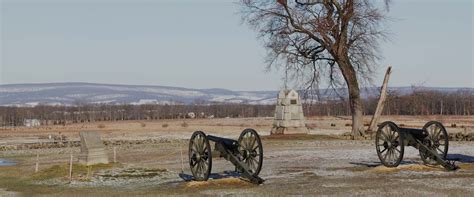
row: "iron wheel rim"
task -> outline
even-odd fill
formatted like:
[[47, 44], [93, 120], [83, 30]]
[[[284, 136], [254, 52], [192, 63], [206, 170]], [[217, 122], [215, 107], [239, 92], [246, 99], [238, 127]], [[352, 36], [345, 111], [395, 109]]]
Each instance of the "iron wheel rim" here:
[[375, 142], [377, 154], [382, 164], [387, 167], [397, 167], [400, 163], [403, 158], [404, 150], [404, 137], [401, 133], [398, 127], [395, 123], [391, 122], [383, 122], [379, 127], [377, 131], [376, 136]]
[[[446, 159], [449, 146], [449, 137], [445, 128], [440, 122], [434, 121], [430, 121], [424, 125], [423, 130], [427, 132], [428, 136], [425, 138], [426, 144], [430, 149], [435, 151], [444, 159]], [[424, 164], [431, 165], [435, 165], [439, 164], [434, 157], [434, 156], [420, 149], [419, 151], [420, 155], [421, 158], [424, 163]]]
[[257, 132], [253, 129], [245, 129], [239, 137], [238, 142], [239, 143], [238, 150], [241, 156], [241, 160], [246, 164], [251, 171], [252, 175], [257, 175], [260, 173], [263, 163], [263, 148], [261, 140]]
[[204, 181], [208, 180], [211, 171], [212, 165], [212, 156], [211, 149], [209, 141], [203, 131], [195, 131], [192, 136], [189, 143], [189, 162], [191, 171], [196, 181]]

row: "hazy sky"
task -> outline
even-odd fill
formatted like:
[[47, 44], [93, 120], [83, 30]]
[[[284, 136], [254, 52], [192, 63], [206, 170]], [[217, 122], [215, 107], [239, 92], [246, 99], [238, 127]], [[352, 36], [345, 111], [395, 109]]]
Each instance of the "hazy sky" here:
[[[281, 79], [283, 73], [279, 71], [265, 72], [264, 56], [265, 52], [254, 31], [241, 22], [237, 4], [230, 0], [46, 0], [1, 0], [1, 20], [0, 84], [59, 82], [86, 82], [176, 86], [192, 88], [224, 88], [236, 90], [274, 90], [283, 87]], [[398, 0], [393, 2], [390, 12], [390, 16], [397, 19], [390, 24], [392, 35], [392, 42], [383, 43], [381, 54], [385, 57], [381, 62], [375, 82], [380, 85], [387, 64], [394, 65], [390, 86], [400, 86], [419, 85], [445, 87], [474, 87], [473, 50], [473, 4], [471, 0]]]

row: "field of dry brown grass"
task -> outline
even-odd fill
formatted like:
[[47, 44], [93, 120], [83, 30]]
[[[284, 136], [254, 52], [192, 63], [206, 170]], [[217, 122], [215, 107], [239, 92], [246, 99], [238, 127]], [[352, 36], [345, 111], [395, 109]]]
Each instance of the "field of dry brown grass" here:
[[[345, 140], [339, 136], [350, 131], [350, 117], [310, 117], [307, 121], [311, 135], [303, 136], [269, 136], [273, 118], [201, 119], [143, 121], [101, 122], [60, 126], [44, 126], [37, 128], [0, 129], [0, 146], [5, 146], [24, 143], [34, 143], [45, 139], [50, 135], [64, 135], [70, 140], [78, 140], [80, 130], [96, 130], [105, 141], [124, 140], [121, 144], [108, 144], [106, 148], [109, 158], [113, 158], [113, 147], [118, 151], [117, 164], [95, 167], [88, 169], [75, 163], [72, 183], [67, 177], [67, 168], [70, 154], [78, 155], [80, 147], [69, 147], [9, 150], [0, 151], [0, 157], [17, 163], [13, 166], [0, 166], [0, 195], [79, 195], [97, 196], [110, 195], [147, 195], [154, 196], [158, 194], [197, 195], [225, 195], [229, 194], [244, 195], [353, 195], [369, 196], [390, 195], [463, 195], [474, 192], [474, 142], [450, 142], [449, 157], [456, 158], [461, 169], [455, 172], [448, 172], [441, 168], [424, 166], [416, 150], [411, 147], [406, 149], [405, 161], [397, 168], [388, 168], [381, 166], [376, 154], [373, 140]], [[227, 175], [235, 168], [228, 162], [219, 158], [214, 158], [211, 182], [187, 182], [179, 174], [190, 175], [187, 159], [188, 140], [194, 130], [201, 130], [211, 134], [236, 139], [242, 130], [249, 127], [257, 130], [262, 137], [264, 148], [264, 163], [261, 175], [266, 181], [263, 185], [256, 186], [243, 181], [234, 176]], [[474, 117], [414, 116], [398, 116], [396, 117], [382, 117], [382, 121], [391, 120], [409, 127], [422, 127], [428, 120], [437, 120], [443, 122], [449, 132], [474, 132]], [[39, 157], [39, 172], [34, 172], [37, 153]], [[132, 141], [151, 139], [149, 143], [136, 143]], [[364, 121], [369, 122], [370, 117], [366, 117]]]
[[[27, 138], [42, 137], [50, 135], [64, 135], [72, 140], [78, 140], [78, 132], [84, 130], [91, 130], [98, 131], [104, 139], [143, 139], [157, 137], [177, 138], [179, 139], [188, 138], [193, 131], [200, 130], [212, 133], [217, 133], [224, 136], [231, 136], [240, 132], [246, 128], [254, 128], [263, 135], [268, 135], [272, 126], [272, 117], [267, 118], [235, 118], [213, 119], [177, 119], [146, 121], [119, 121], [83, 123], [72, 124], [66, 125], [42, 126], [35, 128], [27, 128], [23, 127], [13, 128], [4, 128], [0, 129], [0, 137], [3, 141], [10, 139], [21, 140], [18, 138]], [[405, 127], [421, 128], [428, 121], [433, 120], [440, 121], [446, 126], [449, 133], [468, 132], [474, 132], [474, 116], [382, 116], [380, 122], [389, 120]], [[311, 117], [307, 118], [307, 124], [310, 129], [310, 134], [333, 135], [340, 135], [351, 130], [351, 121], [349, 116], [342, 117], [324, 116], [319, 117]], [[369, 123], [371, 117], [367, 115], [364, 119], [365, 125]], [[452, 127], [455, 123], [456, 127]]]

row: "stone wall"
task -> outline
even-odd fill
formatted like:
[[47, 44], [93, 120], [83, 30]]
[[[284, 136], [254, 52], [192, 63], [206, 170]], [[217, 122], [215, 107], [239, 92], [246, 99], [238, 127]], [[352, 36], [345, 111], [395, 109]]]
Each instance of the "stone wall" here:
[[[63, 143], [53, 142], [31, 143], [8, 145], [0, 146], [0, 151], [15, 150], [20, 150], [43, 149], [57, 148], [76, 147], [80, 147], [80, 141], [70, 141]], [[107, 146], [114, 146], [131, 145], [148, 144], [153, 144], [168, 143], [172, 142], [166, 139], [147, 139], [145, 140], [109, 140], [103, 141], [104, 145]]]

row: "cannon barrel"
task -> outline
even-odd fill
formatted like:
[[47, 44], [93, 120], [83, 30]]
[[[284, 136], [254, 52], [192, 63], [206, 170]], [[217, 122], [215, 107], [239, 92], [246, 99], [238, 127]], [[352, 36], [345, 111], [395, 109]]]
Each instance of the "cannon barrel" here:
[[210, 141], [217, 142], [222, 144], [227, 148], [232, 150], [236, 150], [237, 149], [239, 144], [238, 141], [231, 139], [219, 137], [211, 135], [207, 135], [207, 137]]
[[400, 132], [408, 134], [410, 134], [415, 138], [421, 141], [426, 137], [428, 136], [427, 132], [423, 129], [409, 128], [407, 128], [399, 127]]

